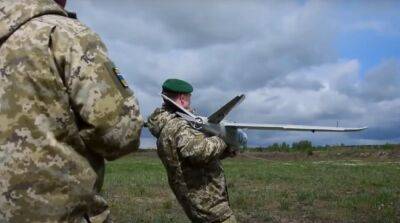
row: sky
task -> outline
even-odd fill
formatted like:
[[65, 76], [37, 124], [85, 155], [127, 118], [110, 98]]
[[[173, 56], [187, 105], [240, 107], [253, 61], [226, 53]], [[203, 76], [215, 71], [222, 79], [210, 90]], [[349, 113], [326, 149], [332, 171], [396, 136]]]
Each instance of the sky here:
[[[192, 106], [200, 115], [208, 116], [236, 95], [244, 93], [247, 99], [228, 116], [229, 120], [242, 122], [336, 126], [338, 121], [340, 127], [356, 127], [369, 126], [366, 131], [354, 133], [321, 133], [264, 131], [247, 130], [249, 146], [265, 146], [275, 143], [309, 140], [318, 145], [400, 143], [400, 42], [400, 1], [311, 1], [221, 0], [217, 1], [173, 0], [134, 1], [122, 0], [111, 1], [103, 0], [68, 0], [67, 9], [76, 12], [81, 21], [98, 33], [108, 48], [109, 56], [119, 68], [138, 98], [142, 114], [146, 119], [162, 102], [160, 95], [162, 83], [168, 78], [184, 79], [193, 85]], [[155, 147], [155, 140], [145, 128], [141, 140], [141, 148]]]

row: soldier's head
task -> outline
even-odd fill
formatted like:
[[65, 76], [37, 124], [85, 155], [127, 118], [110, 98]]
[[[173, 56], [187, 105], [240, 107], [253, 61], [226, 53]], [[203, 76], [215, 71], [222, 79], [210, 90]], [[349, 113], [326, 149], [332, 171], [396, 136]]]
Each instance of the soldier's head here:
[[168, 79], [163, 83], [162, 88], [162, 93], [184, 108], [186, 109], [190, 109], [191, 99], [191, 94], [193, 90], [193, 88], [188, 82], [178, 79]]
[[55, 2], [63, 8], [65, 7], [66, 3], [67, 0], [54, 0]]

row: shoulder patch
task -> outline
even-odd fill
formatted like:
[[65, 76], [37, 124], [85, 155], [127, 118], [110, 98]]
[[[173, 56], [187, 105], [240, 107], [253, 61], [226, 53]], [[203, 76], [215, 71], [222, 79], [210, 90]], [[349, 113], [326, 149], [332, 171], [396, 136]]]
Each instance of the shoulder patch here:
[[117, 67], [113, 67], [112, 69], [117, 78], [121, 83], [123, 87], [127, 88], [129, 87], [128, 84], [124, 78], [120, 73], [120, 71]]
[[107, 71], [108, 76], [112, 79], [116, 88], [121, 94], [124, 97], [128, 97], [132, 96], [133, 92], [130, 90], [127, 82], [120, 73], [119, 69], [110, 61], [108, 61], [104, 63], [104, 65]]

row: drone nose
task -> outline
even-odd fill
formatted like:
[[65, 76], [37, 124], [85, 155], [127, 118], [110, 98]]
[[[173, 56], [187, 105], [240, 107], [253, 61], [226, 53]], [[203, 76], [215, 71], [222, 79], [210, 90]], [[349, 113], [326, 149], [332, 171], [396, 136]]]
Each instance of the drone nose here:
[[246, 147], [247, 145], [248, 138], [246, 133], [241, 129], [238, 129], [237, 132], [237, 139], [241, 146]]

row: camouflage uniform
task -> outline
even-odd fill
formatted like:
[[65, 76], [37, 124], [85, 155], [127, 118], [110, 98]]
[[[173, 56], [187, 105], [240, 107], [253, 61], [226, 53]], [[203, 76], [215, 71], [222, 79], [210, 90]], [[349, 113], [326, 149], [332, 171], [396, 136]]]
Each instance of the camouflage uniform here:
[[138, 103], [131, 91], [121, 83], [111, 61], [107, 57], [105, 47], [97, 35], [77, 20], [66, 17], [67, 13], [51, 0], [0, 0], [0, 222], [83, 222], [88, 218], [92, 222], [102, 222], [109, 217], [106, 202], [98, 193], [102, 185], [105, 159], [112, 160], [137, 149], [143, 120], [139, 113]]
[[147, 125], [152, 134], [157, 138], [157, 152], [167, 171], [169, 183], [177, 199], [190, 219], [195, 222], [235, 222], [234, 217], [229, 205], [226, 183], [222, 166], [220, 160], [227, 146], [223, 140], [216, 136], [208, 137], [204, 134], [192, 128], [187, 121], [182, 119], [173, 113], [163, 108], [157, 108], [148, 120]]

